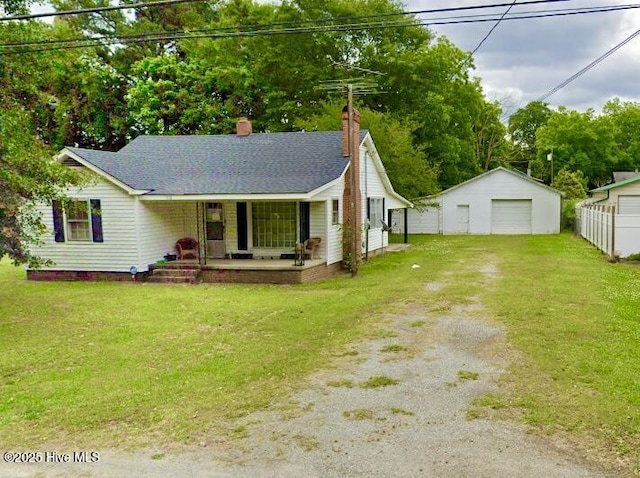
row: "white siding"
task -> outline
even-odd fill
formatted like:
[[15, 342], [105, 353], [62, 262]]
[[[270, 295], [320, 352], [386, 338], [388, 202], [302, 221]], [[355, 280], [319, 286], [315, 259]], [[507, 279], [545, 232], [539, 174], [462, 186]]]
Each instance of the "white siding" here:
[[[343, 202], [344, 176], [334, 184], [313, 197], [313, 202], [311, 208], [311, 236], [318, 236], [323, 238], [323, 243], [320, 248], [320, 253], [324, 259], [325, 257], [327, 265], [342, 261], [343, 256], [342, 243], [342, 236], [343, 232], [342, 228], [343, 210], [344, 206]], [[332, 199], [338, 199], [339, 203], [339, 225], [331, 225], [332, 217]], [[322, 201], [319, 203], [324, 205], [325, 212], [322, 218], [314, 216], [314, 207], [315, 201]], [[324, 227], [325, 231], [321, 234], [315, 234], [314, 231], [318, 231]], [[322, 222], [316, 224], [317, 219]]]
[[234, 252], [238, 252], [238, 237], [237, 214], [237, 202], [228, 202], [224, 204], [224, 232], [226, 253], [230, 254]]
[[640, 181], [636, 181], [636, 182], [614, 188], [607, 191], [592, 193], [592, 197], [600, 201], [600, 204], [607, 205], [612, 205], [619, 206], [619, 196], [640, 196]]
[[188, 236], [195, 237], [196, 203], [166, 202], [152, 202], [138, 201], [137, 216], [138, 227], [137, 240], [139, 245], [140, 255], [138, 270], [143, 271], [149, 270], [147, 266], [161, 259], [168, 253], [175, 253], [175, 244], [178, 239]]
[[404, 219], [405, 209], [397, 209], [392, 211], [392, 218], [390, 226], [394, 234], [399, 234], [404, 233]]
[[[360, 149], [360, 183], [362, 199], [362, 217], [364, 222], [367, 217], [367, 198], [385, 198], [385, 204], [382, 218], [386, 223], [388, 219], [388, 209], [390, 201], [388, 192], [383, 182], [383, 178], [374, 161], [365, 144]], [[368, 242], [366, 238], [367, 233], [366, 229], [363, 234], [363, 252], [366, 252], [367, 244], [369, 253], [388, 246], [388, 232], [383, 231], [382, 227], [378, 225], [368, 230]]]
[[455, 234], [458, 230], [457, 206], [462, 205], [469, 205], [469, 232], [473, 234], [490, 234], [492, 221], [492, 200], [531, 200], [531, 234], [549, 234], [558, 233], [560, 228], [560, 207], [561, 195], [549, 189], [524, 178], [520, 178], [514, 174], [503, 170], [497, 170], [444, 192], [440, 195], [442, 202], [442, 229], [445, 234]]
[[[441, 233], [441, 215], [439, 206], [429, 206], [429, 207], [418, 209], [411, 208], [407, 210], [408, 218], [407, 223], [408, 229], [407, 234], [437, 234]], [[396, 234], [404, 234], [404, 219], [405, 209], [397, 209], [392, 211], [392, 232]]]
[[310, 203], [310, 237], [318, 237], [322, 239], [315, 258], [320, 259], [327, 257], [326, 251], [327, 243], [327, 233], [328, 225], [331, 219], [330, 214], [331, 201], [327, 201], [323, 202], [314, 202]]
[[132, 264], [142, 271], [138, 258], [136, 237], [135, 208], [136, 199], [114, 185], [102, 179], [84, 189], [69, 190], [68, 198], [85, 200], [98, 198], [101, 202], [101, 217], [104, 242], [100, 243], [72, 241], [67, 241], [58, 243], [54, 242], [52, 207], [44, 205], [39, 207], [44, 223], [47, 227], [48, 233], [43, 237], [44, 245], [33, 249], [33, 253], [47, 259], [53, 260], [56, 264], [48, 269], [54, 270], [128, 272]]
[[437, 234], [441, 232], [441, 208], [439, 204], [436, 206], [430, 206], [421, 210], [415, 209], [408, 209], [408, 234]]

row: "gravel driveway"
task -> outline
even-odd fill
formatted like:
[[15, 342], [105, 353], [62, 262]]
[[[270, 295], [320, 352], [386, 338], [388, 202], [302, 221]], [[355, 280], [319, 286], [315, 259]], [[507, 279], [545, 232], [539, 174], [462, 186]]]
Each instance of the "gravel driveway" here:
[[[214, 436], [190, 450], [159, 455], [159, 449], [130, 453], [102, 451], [100, 462], [88, 465], [15, 466], [0, 470], [1, 477], [51, 476], [142, 477], [188, 476], [271, 477], [536, 477], [597, 477], [612, 476], [549, 441], [530, 434], [520, 425], [474, 417], [472, 402], [475, 397], [497, 389], [495, 380], [503, 371], [504, 359], [496, 358], [496, 350], [504, 349], [504, 332], [482, 317], [482, 303], [472, 301], [463, 305], [434, 303], [429, 309], [414, 304], [387, 316], [378, 337], [355, 344], [337, 359], [334, 367], [311, 378], [309, 387], [278, 411], [260, 412], [245, 418], [240, 429], [246, 431], [246, 437], [233, 441], [233, 448], [216, 442]], [[489, 265], [482, 268], [485, 286], [490, 285], [497, 268]], [[434, 294], [447, 285], [443, 282], [424, 284], [424, 292]], [[377, 377], [377, 384], [386, 386], [366, 386], [368, 380]]]

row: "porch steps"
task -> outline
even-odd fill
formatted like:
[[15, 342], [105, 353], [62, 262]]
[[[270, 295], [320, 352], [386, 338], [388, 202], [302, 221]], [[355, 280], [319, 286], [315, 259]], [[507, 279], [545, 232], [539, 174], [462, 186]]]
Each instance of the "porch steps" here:
[[169, 263], [167, 264], [162, 264], [154, 265], [152, 269], [152, 274], [147, 278], [147, 282], [156, 283], [196, 284], [200, 282], [200, 268], [198, 264], [191, 264]]

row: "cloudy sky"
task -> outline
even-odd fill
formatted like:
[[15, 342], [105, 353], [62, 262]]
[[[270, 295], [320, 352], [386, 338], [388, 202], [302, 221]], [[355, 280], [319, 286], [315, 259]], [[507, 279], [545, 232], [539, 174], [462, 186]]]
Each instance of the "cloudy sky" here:
[[[502, 21], [475, 54], [476, 76], [480, 77], [487, 98], [501, 100], [506, 113], [512, 112], [543, 95], [640, 29], [640, 8], [615, 12], [535, 19]], [[640, 35], [599, 64], [546, 100], [554, 108], [560, 105], [581, 111], [591, 107], [599, 113], [604, 103], [615, 96], [623, 100], [640, 101]], [[431, 29], [446, 36], [462, 50], [473, 51], [495, 23], [475, 23], [466, 25], [431, 26]], [[473, 5], [484, 5], [512, 3], [504, 0], [404, 0], [406, 10], [412, 11]], [[609, 0], [570, 0], [526, 7], [517, 7], [518, 0], [510, 13], [534, 10], [568, 9], [628, 4], [632, 2]], [[489, 10], [461, 12], [465, 14], [495, 13], [498, 17], [508, 8], [503, 6]], [[436, 16], [461, 15], [460, 11]], [[435, 14], [418, 16], [422, 18], [434, 18]]]

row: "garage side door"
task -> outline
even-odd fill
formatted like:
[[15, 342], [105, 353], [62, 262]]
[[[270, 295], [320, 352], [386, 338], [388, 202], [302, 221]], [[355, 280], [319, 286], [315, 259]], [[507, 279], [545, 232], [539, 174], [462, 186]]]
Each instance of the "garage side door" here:
[[492, 202], [491, 228], [492, 234], [532, 234], [532, 202], [530, 199], [524, 200], [494, 200]]
[[625, 215], [640, 215], [640, 196], [618, 196], [618, 214]]

